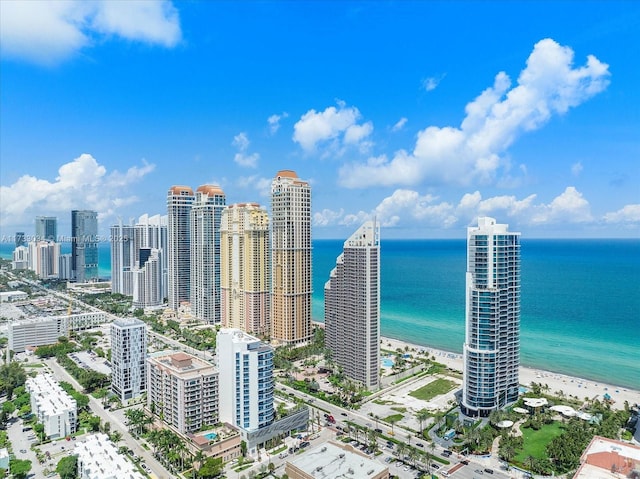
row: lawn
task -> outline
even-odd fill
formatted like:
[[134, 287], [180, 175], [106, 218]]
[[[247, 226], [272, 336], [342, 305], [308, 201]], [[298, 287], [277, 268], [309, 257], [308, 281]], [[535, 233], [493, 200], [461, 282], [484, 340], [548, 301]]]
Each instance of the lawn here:
[[401, 420], [404, 416], [401, 414], [394, 414], [382, 419], [385, 422], [389, 422], [393, 421], [397, 422]]
[[520, 428], [523, 434], [524, 444], [523, 449], [515, 456], [514, 461], [521, 464], [526, 464], [527, 458], [531, 456], [542, 459], [546, 456], [546, 446], [556, 437], [563, 433], [562, 423], [556, 421], [543, 427], [537, 431], [530, 428]]
[[458, 383], [445, 379], [439, 378], [434, 381], [408, 394], [411, 396], [421, 400], [428, 401], [440, 395], [447, 393], [456, 387]]

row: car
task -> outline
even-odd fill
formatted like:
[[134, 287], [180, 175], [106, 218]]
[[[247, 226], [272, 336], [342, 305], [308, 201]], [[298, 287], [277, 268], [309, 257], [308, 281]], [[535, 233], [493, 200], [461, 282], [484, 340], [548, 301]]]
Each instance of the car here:
[[349, 415], [345, 412], [341, 412], [341, 415], [346, 417], [347, 416]]
[[489, 474], [493, 474], [494, 472], [493, 470], [489, 468], [485, 468], [484, 471], [485, 472]]
[[382, 429], [378, 428], [376, 428], [375, 431], [376, 433], [381, 434], [382, 434]]
[[403, 469], [404, 471], [408, 471], [409, 470], [409, 466], [407, 464]]
[[481, 475], [483, 474], [483, 470], [478, 469], [477, 468], [474, 472]]
[[452, 455], [452, 451], [448, 450], [444, 450], [442, 453], [442, 455], [448, 457]]
[[419, 447], [424, 448], [424, 445], [421, 443], [416, 443], [416, 446]]
[[20, 453], [25, 454], [27, 453], [27, 450], [26, 449], [22, 449], [21, 448]]
[[438, 464], [432, 463], [431, 466], [433, 469], [438, 470], [440, 466]]

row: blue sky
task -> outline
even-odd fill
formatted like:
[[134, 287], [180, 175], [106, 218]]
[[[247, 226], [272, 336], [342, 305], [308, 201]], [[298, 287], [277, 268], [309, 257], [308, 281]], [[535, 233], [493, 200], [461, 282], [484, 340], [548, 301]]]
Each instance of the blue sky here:
[[268, 206], [270, 179], [281, 169], [293, 169], [313, 186], [314, 238], [345, 238], [372, 214], [382, 222], [382, 238], [461, 238], [478, 215], [489, 215], [530, 237], [639, 237], [640, 224], [640, 2], [288, 2], [51, 2], [2, 0], [0, 10], [0, 234], [33, 233], [35, 215], [59, 216], [59, 235], [68, 233], [71, 209], [97, 209], [103, 233], [120, 217], [124, 220], [144, 214], [164, 213], [166, 193], [171, 184], [220, 184], [229, 203], [255, 201]]

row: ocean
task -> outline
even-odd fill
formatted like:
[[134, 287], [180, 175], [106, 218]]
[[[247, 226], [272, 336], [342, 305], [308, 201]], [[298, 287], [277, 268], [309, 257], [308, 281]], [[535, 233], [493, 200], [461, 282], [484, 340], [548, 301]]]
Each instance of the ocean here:
[[[521, 361], [522, 365], [636, 389], [640, 389], [640, 240], [603, 240], [599, 239], [543, 240], [522, 238], [521, 243], [522, 258], [521, 273]], [[421, 345], [461, 353], [464, 339], [464, 317], [466, 254], [466, 240], [383, 240], [381, 244], [381, 329], [383, 335]], [[323, 288], [342, 248], [343, 240], [314, 240], [313, 245], [313, 320], [323, 321]], [[99, 275], [106, 278], [110, 276], [110, 252], [108, 243], [100, 243], [99, 248]], [[11, 258], [12, 245], [0, 244], [0, 256]]]

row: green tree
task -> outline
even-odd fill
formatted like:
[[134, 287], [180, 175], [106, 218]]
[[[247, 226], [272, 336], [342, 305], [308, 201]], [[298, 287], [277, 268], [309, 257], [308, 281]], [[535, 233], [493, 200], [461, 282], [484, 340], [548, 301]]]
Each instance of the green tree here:
[[2, 412], [7, 414], [8, 415], [12, 414], [16, 409], [16, 407], [14, 403], [10, 401], [8, 401], [2, 404]]
[[16, 361], [12, 361], [7, 364], [0, 365], [0, 390], [5, 393], [6, 393], [8, 400], [11, 400], [15, 389], [25, 384], [26, 378], [26, 374], [22, 365]]
[[78, 474], [78, 463], [76, 454], [71, 456], [63, 457], [58, 463], [56, 467], [56, 471], [59, 475], [61, 479], [75, 479]]
[[218, 477], [222, 473], [223, 469], [223, 465], [222, 458], [214, 458], [208, 457], [198, 471], [199, 478], [206, 479]]
[[25, 460], [11, 459], [9, 464], [9, 468], [14, 478], [18, 478], [20, 479], [25, 478], [31, 469], [32, 465], [31, 461]]
[[430, 413], [425, 409], [424, 408], [419, 411], [418, 411], [416, 415], [416, 419], [419, 421], [420, 427], [420, 433], [424, 432], [423, 431], [423, 423], [430, 417]]

